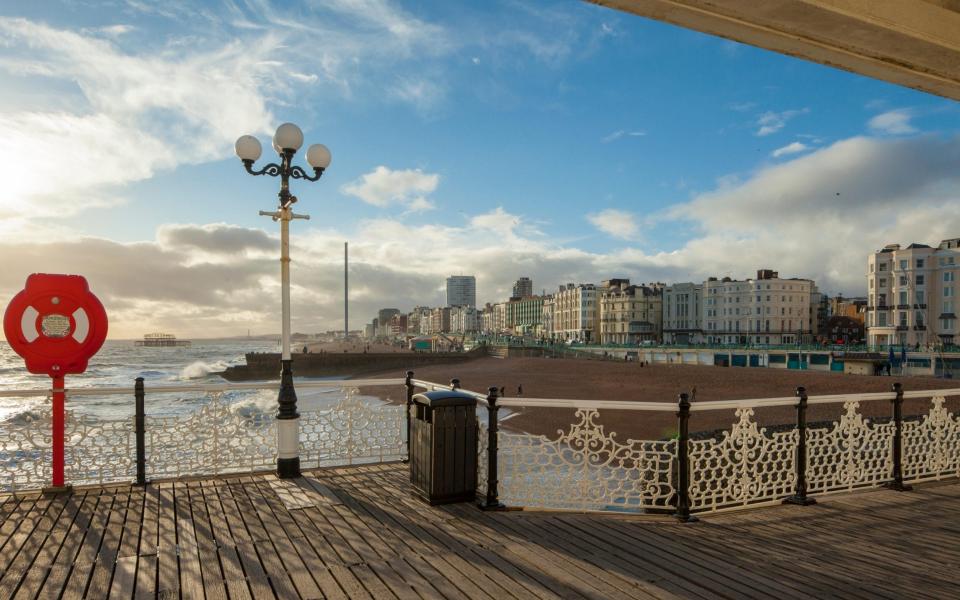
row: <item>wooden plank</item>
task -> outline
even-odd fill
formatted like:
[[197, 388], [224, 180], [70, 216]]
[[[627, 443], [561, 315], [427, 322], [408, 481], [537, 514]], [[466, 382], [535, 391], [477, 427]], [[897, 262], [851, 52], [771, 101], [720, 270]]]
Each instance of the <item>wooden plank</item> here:
[[[95, 509], [95, 513], [88, 526], [73, 563], [73, 567], [70, 571], [62, 597], [66, 600], [85, 597], [86, 591], [95, 567], [102, 540], [106, 534], [108, 524], [113, 514], [112, 508], [117, 499], [117, 495], [107, 492], [101, 492], [101, 498]], [[51, 579], [55, 575], [51, 573]]]
[[63, 544], [51, 562], [50, 570], [37, 595], [39, 597], [59, 597], [73, 568], [77, 554], [85, 538], [89, 527], [92, 521], [98, 504], [104, 498], [96, 493], [86, 493], [77, 497], [83, 498], [79, 510], [64, 539]]
[[160, 597], [179, 598], [180, 590], [179, 561], [177, 543], [177, 530], [175, 500], [175, 488], [173, 483], [163, 483], [158, 485], [158, 528], [157, 563], [157, 581], [156, 585], [157, 593]]
[[[32, 598], [36, 597], [44, 583], [49, 571], [61, 549], [68, 532], [80, 511], [84, 499], [83, 495], [72, 495], [66, 500], [66, 504], [33, 560], [21, 582], [16, 594], [16, 598]], [[4, 597], [0, 591], [0, 597]]]
[[204, 594], [203, 581], [200, 559], [200, 554], [190, 498], [190, 481], [184, 481], [175, 483], [174, 492], [174, 508], [176, 517], [177, 546], [180, 571], [180, 579], [179, 583], [182, 597], [202, 599]]
[[227, 594], [224, 574], [221, 569], [220, 557], [218, 549], [222, 544], [231, 544], [228, 529], [216, 530], [211, 524], [208, 507], [208, 502], [216, 502], [215, 494], [209, 497], [201, 481], [195, 485], [191, 485], [188, 489], [200, 564], [204, 595], [209, 600], [226, 600]]
[[115, 494], [115, 498], [97, 555], [96, 562], [90, 582], [86, 592], [88, 597], [101, 598], [108, 596], [116, 562], [130, 497], [124, 489]]

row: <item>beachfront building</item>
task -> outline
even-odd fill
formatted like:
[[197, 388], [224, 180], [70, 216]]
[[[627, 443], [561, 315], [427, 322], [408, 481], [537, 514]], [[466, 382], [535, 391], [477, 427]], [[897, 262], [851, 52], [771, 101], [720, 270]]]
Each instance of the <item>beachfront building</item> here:
[[599, 293], [598, 306], [599, 340], [600, 344], [636, 345], [642, 342], [654, 342], [660, 340], [662, 307], [662, 286], [630, 285], [628, 278], [603, 281]]
[[511, 298], [523, 298], [533, 296], [533, 281], [528, 277], [520, 277], [514, 284]]
[[704, 342], [702, 302], [703, 298], [703, 284], [688, 282], [666, 286], [663, 293], [662, 336], [664, 344], [698, 344]]
[[476, 280], [474, 276], [449, 276], [446, 281], [446, 290], [447, 306], [476, 306]]
[[379, 310], [376, 322], [378, 325], [376, 335], [380, 337], [387, 337], [389, 333], [390, 322], [393, 316], [400, 314], [399, 309], [393, 308], [385, 308]]
[[956, 278], [960, 252], [960, 239], [942, 240], [937, 248], [915, 243], [904, 248], [897, 244], [890, 244], [868, 257], [867, 339], [869, 344], [879, 346], [897, 345], [931, 347], [954, 344], [957, 333], [956, 304]]
[[407, 320], [408, 316], [405, 314], [397, 314], [392, 316], [388, 324], [387, 331], [388, 337], [395, 338], [402, 338], [406, 337], [408, 324]]
[[540, 337], [543, 339], [553, 339], [554, 323], [554, 295], [545, 295], [543, 300], [541, 316], [541, 330]]
[[596, 340], [597, 300], [597, 290], [594, 284], [569, 284], [559, 286], [558, 292], [554, 296], [554, 306], [552, 339], [560, 341], [575, 341], [588, 343]]
[[426, 334], [442, 333], [446, 333], [450, 331], [450, 317], [451, 311], [450, 307], [439, 307], [431, 310], [431, 313], [429, 321], [429, 330]]
[[756, 279], [734, 280], [728, 277], [719, 280], [712, 276], [703, 285], [703, 330], [707, 343], [718, 344], [757, 344], [772, 345], [808, 343], [812, 341], [817, 307], [820, 299], [819, 292], [812, 280], [795, 278], [781, 279], [776, 271], [764, 269], [758, 271]]
[[529, 335], [540, 336], [542, 332], [542, 321], [544, 296], [527, 296], [520, 298], [512, 298], [506, 305], [506, 326], [514, 335]]
[[449, 308], [449, 315], [450, 325], [449, 332], [457, 334], [475, 333], [478, 329], [478, 312], [476, 308], [472, 306], [458, 306]]

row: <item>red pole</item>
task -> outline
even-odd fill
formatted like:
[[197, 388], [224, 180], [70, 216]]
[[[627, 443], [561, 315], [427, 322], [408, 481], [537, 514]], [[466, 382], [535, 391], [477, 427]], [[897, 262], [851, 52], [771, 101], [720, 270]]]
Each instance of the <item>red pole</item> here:
[[64, 379], [61, 375], [52, 377], [53, 385], [52, 430], [52, 484], [54, 488], [64, 488], [64, 447], [65, 425], [65, 406]]

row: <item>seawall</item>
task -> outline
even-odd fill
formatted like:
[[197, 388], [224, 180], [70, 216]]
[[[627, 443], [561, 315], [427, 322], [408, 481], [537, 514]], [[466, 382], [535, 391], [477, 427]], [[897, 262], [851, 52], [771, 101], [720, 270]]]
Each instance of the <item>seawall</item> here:
[[[399, 377], [406, 370], [416, 370], [417, 366], [427, 365], [460, 363], [487, 355], [486, 348], [479, 348], [470, 352], [460, 353], [341, 353], [292, 354], [292, 368], [296, 377], [354, 376], [387, 370], [396, 370]], [[229, 381], [243, 381], [279, 378], [280, 353], [247, 353], [246, 364], [228, 367], [220, 376]]]

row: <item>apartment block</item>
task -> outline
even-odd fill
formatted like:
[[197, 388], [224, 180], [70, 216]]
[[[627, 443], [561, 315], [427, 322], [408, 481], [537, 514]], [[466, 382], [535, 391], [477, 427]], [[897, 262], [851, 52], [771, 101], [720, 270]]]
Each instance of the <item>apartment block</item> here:
[[868, 257], [868, 300], [866, 310], [867, 340], [869, 344], [881, 346], [896, 345], [928, 347], [956, 344], [957, 321], [955, 313], [957, 288], [956, 281], [960, 243], [959, 239], [942, 240], [936, 248], [923, 244], [914, 243], [904, 248], [897, 244], [890, 244]]
[[662, 286], [631, 285], [628, 279], [619, 279], [603, 281], [599, 294], [599, 343], [604, 344], [633, 345], [646, 341], [656, 341], [660, 340], [662, 317]]
[[533, 296], [533, 281], [528, 277], [520, 277], [514, 284], [511, 298], [520, 299]]
[[474, 276], [449, 276], [446, 281], [446, 290], [447, 306], [476, 306], [476, 280]]
[[577, 284], [570, 283], [558, 287], [558, 292], [553, 297], [553, 324], [552, 339], [565, 341], [570, 340], [582, 342], [589, 342], [596, 341], [596, 330], [598, 293], [595, 284]]
[[696, 344], [704, 342], [703, 321], [703, 284], [689, 282], [673, 284], [665, 287], [663, 294], [662, 338], [665, 344]]
[[816, 323], [817, 307], [820, 302], [820, 294], [812, 280], [795, 278], [781, 279], [776, 271], [765, 269], [758, 271], [756, 279], [736, 280], [726, 277], [722, 279], [710, 278], [703, 284], [703, 334], [707, 343], [720, 344], [791, 344], [812, 342]]
[[540, 296], [528, 296], [519, 299], [515, 298], [506, 303], [506, 327], [513, 333], [519, 335], [540, 335], [542, 331], [542, 319], [544, 298]]
[[457, 334], [475, 333], [478, 329], [478, 312], [476, 308], [472, 306], [458, 306], [450, 308], [449, 316], [450, 324], [449, 332]]

